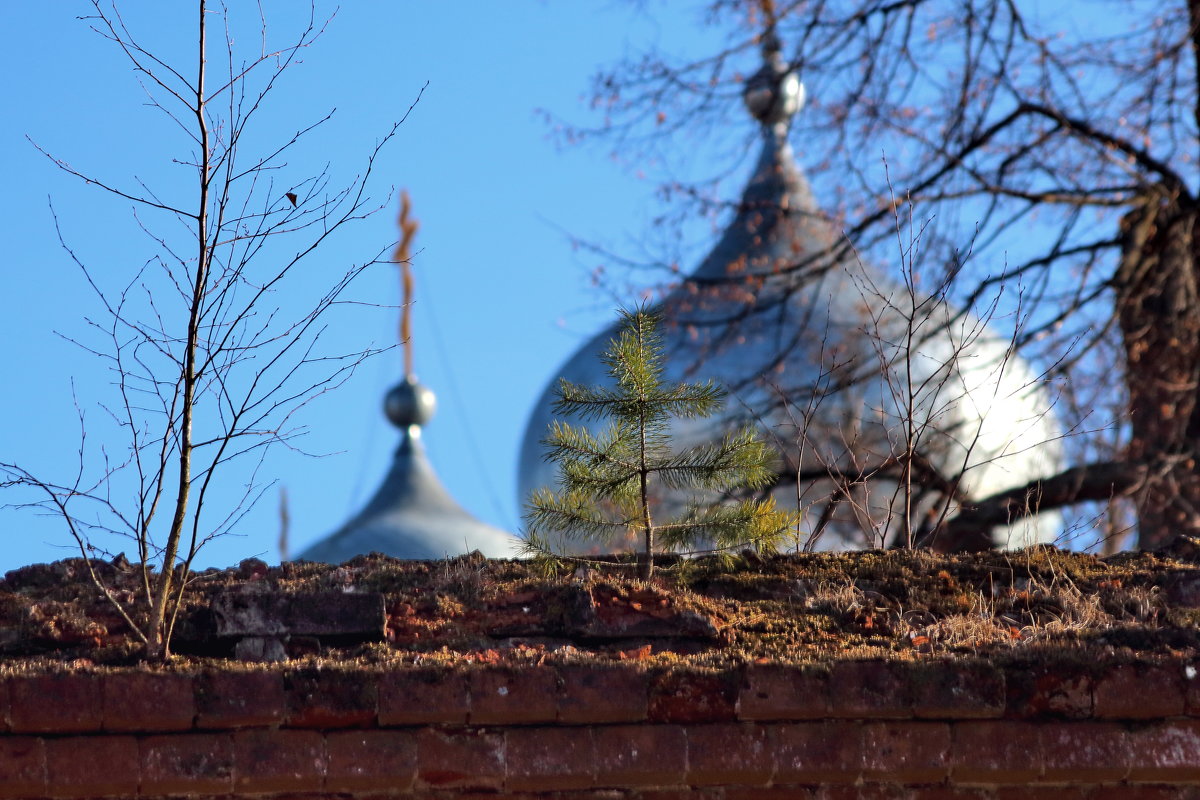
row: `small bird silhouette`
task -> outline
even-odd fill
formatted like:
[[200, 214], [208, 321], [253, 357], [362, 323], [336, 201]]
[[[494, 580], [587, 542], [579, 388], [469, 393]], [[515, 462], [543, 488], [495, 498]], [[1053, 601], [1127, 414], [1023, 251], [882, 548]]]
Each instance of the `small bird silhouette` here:
[[293, 207], [296, 207], [298, 198], [296, 194], [292, 192], [287, 192], [285, 195], [286, 197], [291, 203]]

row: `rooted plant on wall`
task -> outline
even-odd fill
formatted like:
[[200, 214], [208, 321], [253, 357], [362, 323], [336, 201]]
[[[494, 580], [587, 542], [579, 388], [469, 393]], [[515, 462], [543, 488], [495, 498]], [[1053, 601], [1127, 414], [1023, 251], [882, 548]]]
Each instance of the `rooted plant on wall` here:
[[773, 550], [793, 521], [793, 515], [776, 510], [773, 499], [693, 503], [680, 514], [664, 520], [654, 499], [654, 485], [709, 494], [764, 487], [774, 476], [770, 450], [752, 429], [727, 434], [719, 443], [673, 450], [668, 432], [670, 418], [706, 418], [720, 410], [726, 392], [711, 382], [663, 384], [663, 347], [657, 331], [660, 317], [644, 308], [634, 312], [620, 311], [624, 325], [603, 356], [614, 386], [581, 386], [562, 379], [556, 393], [555, 413], [585, 421], [608, 419], [611, 425], [599, 433], [561, 421], [553, 423], [546, 441], [546, 458], [559, 465], [559, 489], [542, 488], [532, 493], [525, 518], [528, 525], [525, 548], [530, 555], [550, 555], [556, 552], [554, 537], [611, 545], [633, 533], [637, 536], [639, 572], [644, 580], [652, 575], [655, 551], [700, 550], [726, 552], [740, 547]]

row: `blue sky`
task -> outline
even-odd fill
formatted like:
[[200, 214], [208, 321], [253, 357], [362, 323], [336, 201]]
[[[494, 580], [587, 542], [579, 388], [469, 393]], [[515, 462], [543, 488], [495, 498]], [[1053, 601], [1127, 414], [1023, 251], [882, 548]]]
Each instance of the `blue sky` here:
[[[415, 259], [417, 301], [413, 309], [417, 375], [438, 393], [441, 408], [425, 436], [431, 457], [451, 492], [478, 517], [512, 531], [519, 526], [514, 474], [518, 443], [531, 403], [577, 343], [611, 318], [613, 303], [588, 277], [602, 259], [572, 247], [568, 233], [629, 252], [646, 231], [654, 205], [652, 184], [600, 147], [558, 148], [539, 108], [575, 121], [590, 121], [585, 97], [591, 72], [641, 43], [701, 48], [697, 12], [653, 6], [654, 21], [637, 14], [630, 4], [465, 0], [456, 3], [364, 2], [345, 4], [264, 110], [256, 131], [266, 142], [336, 108], [336, 115], [288, 165], [299, 172], [316, 172], [327, 159], [337, 175], [353, 176], [374, 143], [427, 87], [379, 166], [374, 195], [382, 199], [392, 187], [409, 189], [421, 226]], [[133, 175], [167, 191], [187, 191], [186, 172], [170, 162], [182, 152], [178, 135], [149, 108], [123, 56], [77, 19], [91, 4], [73, 1], [17, 4], [5, 11], [10, 37], [0, 55], [6, 74], [0, 144], [5, 190], [0, 196], [0, 228], [7, 256], [0, 274], [0, 419], [0, 461], [14, 461], [51, 480], [68, 480], [78, 460], [79, 426], [71, 391], [87, 414], [90, 452], [119, 453], [122, 442], [103, 433], [101, 403], [113, 401], [109, 378], [96, 358], [64, 340], [88, 335], [85, 321], [99, 310], [81, 274], [56, 241], [51, 201], [68, 244], [100, 276], [115, 279], [143, 259], [130, 205], [57, 170], [25, 137], [86, 172], [130, 186]], [[289, 491], [293, 552], [334, 529], [367, 499], [383, 475], [398, 436], [380, 413], [381, 396], [401, 375], [399, 352], [368, 362], [348, 385], [311, 405], [299, 420], [312, 431], [300, 444], [320, 459], [276, 449], [259, 472]], [[76, 555], [60, 522], [26, 511], [0, 508], [0, 569]], [[122, 9], [129, 27], [161, 51], [191, 65], [192, 4], [130, 2]], [[253, 555], [275, 561], [278, 499], [274, 487], [232, 535], [210, 543], [198, 565], [225, 565]], [[395, 341], [396, 310], [365, 307], [336, 322], [333, 343], [359, 347]], [[331, 268], [386, 246], [394, 237], [394, 204], [322, 254]], [[398, 302], [395, 270], [380, 265], [365, 276], [354, 297], [386, 306]], [[298, 3], [267, 3], [271, 32], [281, 42], [296, 28]], [[112, 551], [133, 550], [129, 542], [100, 541]], [[253, 30], [236, 33], [253, 42]]]

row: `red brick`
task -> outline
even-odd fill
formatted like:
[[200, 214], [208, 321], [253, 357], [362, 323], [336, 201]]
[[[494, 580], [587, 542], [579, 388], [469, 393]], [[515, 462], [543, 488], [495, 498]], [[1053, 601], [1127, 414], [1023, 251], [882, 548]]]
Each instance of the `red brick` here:
[[302, 669], [283, 674], [283, 683], [286, 700], [286, 724], [293, 727], [323, 728], [364, 727], [374, 723], [377, 711], [377, 690], [374, 674], [361, 670], [355, 671], [335, 669]]
[[854, 782], [860, 776], [862, 757], [862, 728], [857, 722], [830, 721], [772, 725], [767, 727], [767, 749], [775, 765], [773, 783], [799, 783]]
[[723, 792], [724, 800], [815, 800], [817, 788], [812, 786], [794, 785], [783, 785], [768, 787], [726, 787]]
[[951, 745], [952, 781], [959, 784], [983, 783], [1002, 784], [1022, 783], [1037, 779], [1042, 771], [1038, 725], [1019, 721], [995, 720], [955, 722], [951, 724]]
[[738, 697], [737, 710], [738, 718], [744, 720], [774, 720], [779, 719], [796, 720], [828, 717], [829, 708], [828, 671], [773, 664], [749, 666], [746, 670]]
[[739, 681], [731, 674], [698, 672], [679, 670], [665, 670], [653, 676], [651, 680], [648, 714], [649, 721], [655, 722], [697, 723], [735, 721]]
[[1094, 714], [1097, 718], [1120, 719], [1149, 719], [1176, 716], [1184, 714], [1185, 700], [1183, 676], [1178, 665], [1127, 664], [1110, 667], [1105, 674], [1096, 680], [1094, 687]]
[[234, 734], [234, 789], [240, 793], [261, 793], [298, 791], [319, 792], [323, 786], [326, 769], [326, 759], [323, 736], [315, 731], [262, 729], [241, 731]]
[[1080, 719], [1092, 716], [1093, 706], [1093, 679], [1078, 669], [1072, 669], [1059, 665], [1026, 664], [1009, 665], [1006, 671], [1007, 715], [1025, 718], [1046, 716], [1073, 719]]
[[158, 673], [135, 670], [107, 674], [102, 678], [103, 696], [103, 726], [105, 730], [128, 732], [152, 732], [188, 730], [192, 727], [196, 714], [192, 675], [177, 673]]
[[837, 718], [869, 719], [876, 718], [900, 718], [912, 716], [911, 681], [908, 666], [897, 662], [883, 661], [847, 661], [834, 664], [829, 678], [830, 716]]
[[596, 754], [591, 728], [518, 728], [507, 731], [505, 748], [507, 778], [504, 784], [509, 791], [543, 791], [585, 789], [592, 786], [596, 770]]
[[277, 670], [216, 670], [199, 675], [195, 682], [196, 725], [201, 728], [226, 729], [278, 724], [284, 717], [285, 699], [282, 676]]
[[931, 722], [895, 722], [865, 724], [863, 728], [863, 777], [904, 782], [935, 782], [944, 780], [949, 775], [950, 753], [950, 733], [948, 724]]
[[43, 739], [36, 737], [12, 736], [2, 736], [0, 740], [0, 798], [40, 797], [45, 795], [46, 787], [46, 757]]
[[596, 786], [618, 788], [629, 787], [678, 785], [682, 783], [687, 769], [687, 744], [683, 728], [673, 725], [613, 725], [594, 729], [597, 766]]
[[50, 797], [96, 797], [137, 795], [140, 773], [138, 741], [135, 737], [126, 735], [112, 736], [99, 735], [46, 739], [45, 746], [47, 785]]
[[1044, 780], [1050, 782], [1100, 782], [1115, 781], [1124, 778], [1129, 769], [1129, 745], [1124, 728], [1115, 723], [1083, 722], [1046, 724], [1040, 727], [1040, 751], [1042, 755]]
[[821, 786], [816, 792], [816, 800], [926, 800], [926, 790], [935, 787], [902, 785], [898, 783], [866, 783], [856, 786], [838, 785]]
[[725, 790], [720, 788], [688, 787], [645, 790], [627, 794], [623, 793], [618, 794], [610, 790], [601, 790], [594, 793], [589, 793], [582, 799], [577, 793], [573, 793], [568, 797], [560, 796], [554, 800], [585, 800], [589, 797], [595, 800], [648, 800], [726, 800], [727, 795]]
[[418, 763], [417, 778], [420, 785], [433, 788], [446, 789], [461, 788], [495, 790], [502, 788], [505, 774], [505, 743], [503, 735], [479, 730], [448, 731], [426, 727], [418, 733]]
[[571, 724], [637, 722], [647, 719], [650, 677], [647, 672], [638, 668], [582, 665], [560, 666], [558, 672], [561, 686], [558, 699], [558, 721]]
[[[1104, 800], [1109, 797], [1118, 798], [1122, 800], [1197, 800], [1200, 796], [1200, 786], [1195, 785], [1145, 784], [1121, 784], [1116, 786], [1106, 787], [1099, 787], [1086, 797], [1090, 800]], [[1016, 800], [1011, 796], [1005, 800]]]
[[723, 785], [761, 786], [770, 782], [775, 767], [767, 751], [765, 729], [757, 725], [732, 723], [719, 723], [685, 727], [688, 751], [687, 783], [694, 786]]
[[102, 696], [99, 677], [90, 673], [76, 672], [13, 676], [9, 678], [10, 700], [10, 728], [15, 733], [61, 733], [92, 732], [100, 730], [102, 721]]
[[227, 734], [203, 733], [150, 736], [141, 740], [140, 754], [142, 779], [141, 792], [146, 795], [227, 793], [232, 789], [234, 757], [231, 736]]
[[487, 667], [471, 671], [469, 675], [470, 703], [469, 721], [473, 724], [527, 724], [553, 722], [557, 716], [558, 678], [555, 669], [547, 667], [510, 668], [506, 667]]
[[371, 730], [367, 731], [335, 731], [326, 735], [327, 766], [325, 792], [409, 791], [415, 781], [417, 766], [417, 735], [411, 731]]
[[1190, 720], [1167, 720], [1128, 730], [1130, 769], [1129, 780], [1146, 782], [1159, 781], [1181, 782], [1186, 781], [1200, 781], [1200, 721]]
[[467, 721], [470, 704], [467, 680], [464, 673], [442, 668], [422, 668], [418, 669], [399, 669], [382, 674], [378, 681], [378, 721], [379, 725], [461, 724]]
[[912, 678], [911, 689], [914, 716], [921, 718], [950, 719], [981, 718], [997, 718], [1003, 716], [1006, 706], [1006, 691], [1003, 671], [991, 664], [943, 662], [913, 665], [910, 672]]
[[[859, 787], [859, 798], [895, 798], [901, 800], [993, 800], [992, 792], [986, 789], [974, 788], [962, 788], [944, 784], [905, 785], [881, 783], [868, 783]], [[820, 795], [817, 800], [826, 800]], [[901, 793], [895, 794], [898, 789]]]
[[1127, 800], [1130, 787], [1123, 785], [1111, 786], [1093, 790], [1085, 785], [1083, 786], [1068, 786], [1042, 787], [1031, 786], [1009, 787], [997, 787], [994, 791], [995, 800], [1085, 800], [1105, 800], [1110, 797], [1114, 800]]

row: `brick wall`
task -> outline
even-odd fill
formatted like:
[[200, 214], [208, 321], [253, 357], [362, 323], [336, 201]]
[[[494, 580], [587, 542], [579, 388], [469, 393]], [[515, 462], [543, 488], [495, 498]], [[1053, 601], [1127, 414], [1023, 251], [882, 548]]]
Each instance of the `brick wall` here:
[[718, 672], [643, 667], [628, 663], [368, 669], [229, 666], [194, 672], [161, 672], [143, 668], [9, 675], [0, 682], [0, 797], [315, 796], [529, 797], [748, 800], [752, 798], [991, 798], [1178, 797], [1200, 786], [1200, 682], [1187, 662], [1101, 666], [1085, 664], [848, 661], [813, 667], [759, 664]]

